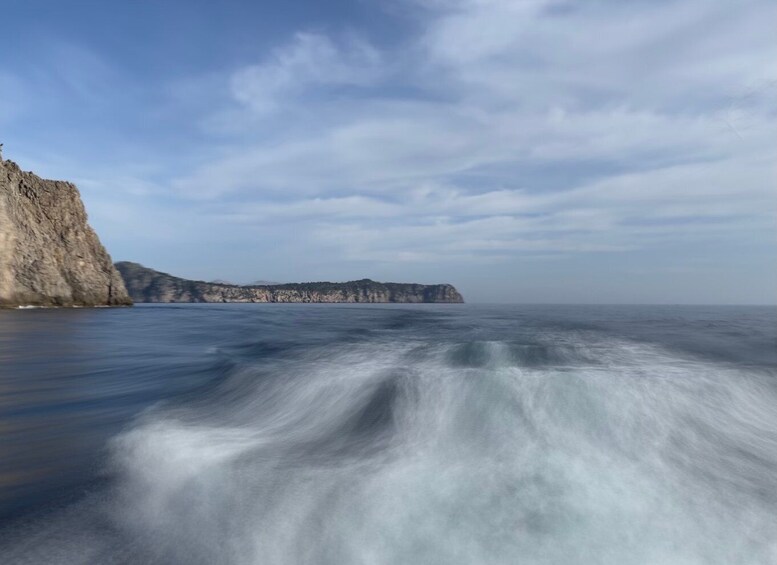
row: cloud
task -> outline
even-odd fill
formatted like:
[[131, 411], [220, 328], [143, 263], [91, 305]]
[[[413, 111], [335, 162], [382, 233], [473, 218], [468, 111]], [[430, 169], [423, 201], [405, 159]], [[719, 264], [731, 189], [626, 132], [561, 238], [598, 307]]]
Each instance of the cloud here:
[[[341, 266], [353, 262], [377, 264], [449, 265], [453, 277], [456, 265], [487, 264], [494, 270], [522, 258], [668, 255], [685, 245], [715, 248], [771, 240], [775, 224], [777, 122], [777, 46], [772, 29], [777, 7], [767, 0], [671, 0], [655, 2], [536, 0], [398, 0], [394, 7], [414, 15], [403, 33], [386, 42], [385, 34], [343, 33], [337, 30], [295, 31], [252, 63], [175, 80], [165, 112], [152, 113], [155, 119], [178, 125], [191, 139], [151, 142], [148, 170], [105, 171], [92, 180], [92, 187], [113, 182], [141, 219], [140, 198], [169, 207], [163, 237], [203, 238], [215, 233], [236, 248], [262, 233], [262, 258], [270, 246], [296, 257], [301, 269], [317, 260]], [[99, 60], [76, 54], [79, 66], [100, 79], [86, 88], [104, 97], [112, 75]], [[163, 158], [154, 159], [154, 150], [175, 163], [165, 175]], [[172, 217], [188, 218], [208, 230], [194, 229]], [[289, 280], [296, 275], [284, 272], [272, 276]], [[240, 280], [240, 273], [214, 273]]]
[[[235, 71], [230, 86], [248, 116], [280, 111], [285, 102], [305, 106], [298, 117], [286, 115], [274, 135], [248, 144], [175, 180], [174, 187], [186, 199], [223, 202], [216, 207], [221, 218], [244, 225], [295, 224], [312, 244], [336, 260], [438, 263], [554, 254], [617, 253], [665, 246], [673, 240], [710, 242], [730, 237], [750, 237], [775, 225], [770, 203], [775, 195], [773, 122], [775, 117], [773, 56], [777, 56], [767, 20], [773, 9], [764, 2], [710, 4], [694, 0], [652, 3], [512, 1], [424, 2], [428, 19], [420, 36], [385, 53], [363, 42], [341, 41], [319, 34], [299, 34], [258, 65]], [[548, 187], [549, 170], [587, 169], [579, 178], [572, 174]], [[387, 95], [382, 61], [393, 60], [391, 87], [400, 94]], [[357, 91], [332, 89], [358, 86]]]
[[575, 108], [627, 103], [668, 110], [697, 110], [702, 102], [713, 102], [745, 84], [758, 84], [775, 75], [771, 64], [775, 51], [771, 22], [777, 14], [774, 6], [765, 1], [719, 2], [713, 4], [699, 0], [627, 3], [612, 1], [578, 2], [497, 0], [455, 3], [456, 9], [440, 9], [421, 41], [431, 65], [436, 64], [470, 96], [482, 101], [517, 103], [525, 107], [549, 104], [569, 105]]
[[338, 45], [328, 36], [316, 33], [297, 32], [290, 43], [277, 49], [262, 63], [243, 68], [235, 72], [230, 79], [230, 90], [235, 99], [255, 113], [264, 114], [277, 110], [292, 99], [303, 98], [308, 89], [347, 87], [367, 87], [381, 77], [382, 67], [380, 53], [366, 42], [353, 37], [345, 38], [342, 46]]

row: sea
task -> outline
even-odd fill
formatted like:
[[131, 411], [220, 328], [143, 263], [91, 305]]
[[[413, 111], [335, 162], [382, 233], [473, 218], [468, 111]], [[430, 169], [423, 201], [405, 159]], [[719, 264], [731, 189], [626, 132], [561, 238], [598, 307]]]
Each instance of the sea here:
[[741, 306], [395, 305], [167, 304], [111, 309], [0, 310], [0, 564], [17, 564], [398, 564], [569, 564], [774, 565], [777, 561], [777, 307]]

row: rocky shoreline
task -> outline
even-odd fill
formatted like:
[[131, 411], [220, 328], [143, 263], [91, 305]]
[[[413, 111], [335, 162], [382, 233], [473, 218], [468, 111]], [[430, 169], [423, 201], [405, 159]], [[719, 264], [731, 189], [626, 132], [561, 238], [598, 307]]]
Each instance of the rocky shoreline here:
[[220, 282], [192, 281], [153, 270], [136, 263], [122, 262], [114, 264], [89, 223], [77, 186], [69, 182], [43, 179], [31, 172], [24, 172], [15, 162], [0, 158], [0, 308], [11, 308], [126, 306], [136, 302], [180, 302], [311, 303], [462, 303], [463, 299], [460, 293], [450, 284], [381, 283], [367, 279], [339, 283], [321, 282], [278, 284], [236, 285]]
[[446, 284], [429, 285], [401, 283], [382, 283], [366, 279], [341, 283], [321, 282], [242, 286], [229, 284], [189, 280], [153, 270], [136, 263], [120, 262], [115, 265], [121, 274], [130, 295], [136, 303], [166, 303], [170, 302], [199, 303], [225, 303], [229, 302], [256, 303], [463, 303], [463, 297], [453, 286]]

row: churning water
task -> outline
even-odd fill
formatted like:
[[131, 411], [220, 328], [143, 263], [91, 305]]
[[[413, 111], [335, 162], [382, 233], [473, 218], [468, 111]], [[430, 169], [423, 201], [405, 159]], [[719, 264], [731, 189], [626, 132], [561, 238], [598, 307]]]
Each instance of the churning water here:
[[377, 306], [171, 305], [118, 310], [0, 312], [0, 559], [1, 563], [318, 564], [777, 564], [777, 309], [720, 307]]

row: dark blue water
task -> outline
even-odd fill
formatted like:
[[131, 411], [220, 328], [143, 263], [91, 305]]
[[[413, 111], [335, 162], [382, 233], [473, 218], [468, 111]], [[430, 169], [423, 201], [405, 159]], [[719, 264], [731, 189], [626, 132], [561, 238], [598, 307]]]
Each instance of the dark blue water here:
[[770, 307], [234, 305], [144, 305], [129, 309], [0, 311], [0, 563], [318, 564], [497, 563], [554, 564], [772, 564], [777, 562], [777, 308]]

